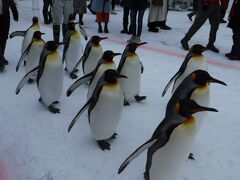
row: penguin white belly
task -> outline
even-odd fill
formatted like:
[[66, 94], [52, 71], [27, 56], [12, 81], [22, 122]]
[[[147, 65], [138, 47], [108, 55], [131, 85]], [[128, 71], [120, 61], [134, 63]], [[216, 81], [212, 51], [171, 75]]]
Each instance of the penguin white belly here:
[[38, 86], [40, 95], [44, 103], [48, 106], [52, 104], [55, 101], [59, 100], [59, 99], [61, 96], [62, 91], [63, 87], [63, 66], [61, 58], [59, 54], [60, 53], [55, 53], [55, 55], [48, 55], [47, 59], [46, 60], [44, 68], [43, 73], [39, 80], [39, 84]]
[[68, 72], [72, 72], [72, 71], [77, 63], [79, 61], [83, 54], [83, 49], [81, 41], [80, 36], [78, 38], [74, 39], [73, 40], [71, 36], [71, 41], [70, 39], [68, 50], [67, 50], [65, 59], [66, 67], [68, 71]]
[[33, 35], [35, 31], [39, 31], [40, 30], [39, 26], [34, 26], [30, 28], [26, 33], [23, 39], [22, 43], [21, 54], [23, 54], [23, 53], [31, 42], [32, 40]]
[[[90, 115], [90, 126], [93, 136], [96, 140], [105, 140], [110, 138], [116, 131], [116, 129], [120, 119], [123, 107], [124, 99], [122, 90], [119, 83], [115, 84], [117, 85], [106, 85], [102, 88], [98, 101], [95, 106]], [[112, 86], [116, 86], [117, 87], [112, 87]]]
[[120, 82], [123, 89], [124, 94], [126, 99], [133, 97], [139, 94], [140, 92], [141, 74], [141, 64], [139, 60], [128, 60], [128, 58], [127, 58], [122, 69], [121, 74], [127, 76], [127, 78], [123, 78], [119, 79]]
[[95, 75], [90, 85], [89, 85], [87, 98], [89, 99], [92, 95], [97, 84], [99, 79], [100, 79], [104, 72], [109, 69], [113, 69], [116, 70], [116, 66], [115, 63], [109, 63], [107, 64], [101, 64], [98, 69], [98, 70]]
[[196, 132], [196, 121], [192, 118], [189, 123], [185, 123], [181, 125], [175, 129], [170, 137], [169, 142], [163, 147], [159, 149], [153, 154], [151, 167], [149, 171], [150, 180], [175, 180], [184, 166], [191, 150], [195, 138]]
[[[198, 103], [200, 105], [205, 107], [209, 107], [210, 101], [210, 90], [209, 85], [204, 86], [206, 87], [199, 88], [195, 90], [192, 94], [190, 98], [191, 99]], [[207, 114], [207, 113], [205, 110], [204, 112], [200, 112], [196, 113], [193, 115], [197, 120], [196, 124], [197, 122], [197, 130], [199, 131], [202, 126], [203, 122], [204, 124], [204, 119]]]
[[201, 69], [202, 70], [208, 71], [207, 61], [205, 57], [204, 59], [204, 56], [199, 56], [201, 57], [195, 57], [190, 59], [184, 72], [176, 81], [174, 84], [174, 85], [172, 93], [173, 94], [177, 88], [186, 77], [194, 71], [197, 70]]
[[83, 65], [83, 71], [84, 75], [88, 74], [93, 71], [96, 67], [102, 55], [102, 48], [101, 46], [97, 48], [93, 47], [92, 47], [88, 57], [84, 64]]
[[[27, 73], [39, 65], [40, 57], [42, 51], [44, 46], [44, 43], [39, 44], [35, 43], [33, 43], [30, 49], [26, 59], [26, 64], [25, 69], [26, 73]], [[35, 78], [37, 74], [32, 77]]]

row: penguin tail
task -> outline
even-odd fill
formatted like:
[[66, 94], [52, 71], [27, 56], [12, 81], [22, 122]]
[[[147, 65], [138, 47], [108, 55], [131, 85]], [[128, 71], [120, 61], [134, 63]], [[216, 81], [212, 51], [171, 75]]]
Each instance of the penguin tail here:
[[149, 140], [138, 148], [123, 162], [118, 171], [118, 175], [119, 174], [127, 167], [129, 163], [137, 157], [144, 151], [153, 145], [157, 140], [158, 139], [151, 139]]
[[24, 37], [26, 33], [26, 31], [15, 31], [11, 33], [9, 37], [10, 38], [12, 38], [18, 36]]

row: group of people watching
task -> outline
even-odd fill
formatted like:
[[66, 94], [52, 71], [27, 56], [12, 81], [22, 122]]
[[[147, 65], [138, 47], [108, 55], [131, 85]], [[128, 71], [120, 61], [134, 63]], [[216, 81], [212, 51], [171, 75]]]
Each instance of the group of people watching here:
[[[88, 4], [86, 0], [43, 0], [43, 8], [42, 12], [45, 24], [48, 24], [52, 23], [54, 41], [59, 42], [60, 32], [61, 26], [63, 38], [66, 35], [68, 22], [70, 14], [78, 15], [78, 20], [81, 26], [84, 24], [83, 20], [83, 16], [87, 11], [87, 6], [91, 12], [96, 15], [96, 21], [98, 25], [98, 33], [109, 33], [108, 23], [110, 15], [114, 11], [116, 0], [91, 0]], [[148, 31], [155, 33], [159, 32], [159, 28], [165, 30], [169, 30], [173, 29], [166, 24], [168, 9], [168, 0], [120, 0], [120, 4], [123, 8], [123, 28], [120, 32], [130, 34], [133, 36], [126, 42], [140, 42], [141, 32], [142, 34], [143, 17], [146, 9], [149, 7], [148, 22]], [[223, 22], [223, 18], [226, 12], [229, 0], [193, 0], [193, 12], [187, 15], [191, 21], [194, 14], [195, 18], [192, 25], [180, 42], [184, 50], [189, 50], [188, 42], [208, 19], [210, 23], [210, 27], [209, 40], [206, 48], [218, 54], [219, 50], [214, 44], [215, 43], [217, 32], [220, 22]], [[3, 70], [8, 63], [4, 56], [5, 49], [9, 31], [10, 21], [9, 9], [11, 9], [14, 21], [18, 21], [18, 12], [14, 0], [0, 0], [0, 22], [1, 26], [0, 35], [0, 70]], [[232, 37], [233, 41], [231, 52], [227, 53], [226, 56], [229, 60], [240, 60], [240, 0], [233, 0], [228, 20], [228, 27], [232, 29], [233, 35]], [[130, 16], [130, 22], [129, 19], [129, 14]]]

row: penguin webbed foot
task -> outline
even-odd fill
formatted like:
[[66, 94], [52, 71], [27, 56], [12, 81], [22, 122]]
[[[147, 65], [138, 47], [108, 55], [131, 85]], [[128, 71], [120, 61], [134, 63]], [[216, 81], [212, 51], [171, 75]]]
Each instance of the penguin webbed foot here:
[[149, 177], [149, 173], [148, 172], [144, 172], [144, 178], [145, 180], [149, 180], [150, 178]]
[[124, 101], [124, 106], [129, 106], [130, 104], [125, 98]]
[[78, 76], [74, 73], [72, 73], [74, 72], [70, 73], [70, 78], [72, 79], [76, 79]]
[[146, 99], [146, 96], [141, 96], [137, 95], [134, 97], [137, 102], [139, 102]]
[[98, 145], [103, 151], [108, 150], [110, 150], [110, 146], [111, 146], [107, 141], [103, 140], [99, 140], [98, 142], [97, 140]]
[[75, 68], [74, 73], [76, 73], [80, 70], [78, 69], [76, 69]]
[[195, 160], [194, 155], [193, 153], [190, 153], [188, 157], [188, 159], [193, 160]]
[[116, 133], [115, 133], [109, 138], [111, 139], [115, 139], [118, 134]]
[[58, 113], [60, 113], [60, 109], [57, 108], [53, 106], [53, 104], [49, 106], [48, 107], [49, 111], [55, 114]]
[[40, 103], [43, 103], [43, 101], [41, 97], [38, 99]]

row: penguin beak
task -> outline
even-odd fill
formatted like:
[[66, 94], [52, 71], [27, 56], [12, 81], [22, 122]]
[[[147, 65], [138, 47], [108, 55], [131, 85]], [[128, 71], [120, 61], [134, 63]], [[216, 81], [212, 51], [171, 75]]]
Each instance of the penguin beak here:
[[99, 37], [99, 42], [103, 40], [109, 38], [107, 37]]
[[129, 78], [127, 76], [119, 74], [118, 77], [119, 78]]
[[203, 48], [202, 51], [203, 52], [207, 51], [208, 49], [207, 48]]
[[138, 42], [137, 47], [139, 47], [143, 45], [148, 43], [146, 42], [141, 42], [143, 43], [139, 43]]
[[114, 52], [113, 57], [121, 55], [121, 53], [115, 53]]
[[44, 35], [46, 33], [41, 33], [41, 35]]
[[219, 111], [214, 108], [207, 107], [201, 106], [197, 104], [196, 107], [191, 110], [193, 114], [194, 113], [204, 111], [218, 112]]
[[211, 83], [216, 83], [221, 84], [227, 86], [227, 84], [222, 81], [219, 80], [211, 77], [212, 78], [207, 81]]

